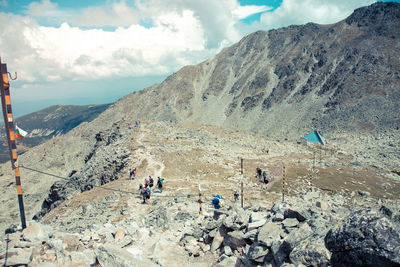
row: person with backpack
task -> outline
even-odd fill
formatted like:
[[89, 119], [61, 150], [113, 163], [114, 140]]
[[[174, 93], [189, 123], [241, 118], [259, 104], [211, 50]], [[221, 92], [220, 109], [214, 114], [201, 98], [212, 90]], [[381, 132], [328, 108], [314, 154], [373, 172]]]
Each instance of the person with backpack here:
[[154, 183], [154, 179], [150, 176], [149, 177], [149, 185], [150, 189], [153, 187]]
[[212, 203], [215, 209], [221, 209], [219, 208], [223, 207], [223, 199], [221, 195], [216, 195], [212, 201]]
[[261, 168], [257, 167], [256, 172], [257, 172], [257, 176], [260, 180], [262, 173], [262, 172]]
[[143, 204], [146, 202], [145, 189], [141, 183], [139, 186], [139, 193], [140, 195], [143, 199]]
[[239, 194], [237, 190], [234, 190], [234, 201], [236, 202], [239, 198]]
[[162, 192], [163, 186], [164, 178], [162, 178], [158, 177], [157, 184], [158, 188], [160, 192], [161, 194]]
[[264, 182], [266, 184], [269, 182], [267, 178], [267, 174], [266, 171], [262, 171], [264, 172], [262, 173]]
[[146, 201], [150, 199], [151, 193], [151, 189], [150, 188], [146, 188], [145, 191], [144, 203], [148, 202]]
[[136, 172], [136, 168], [133, 168], [133, 169], [129, 171], [129, 180], [132, 180], [132, 176], [134, 181], [135, 180]]
[[146, 177], [144, 184], [144, 186], [146, 189], [149, 185], [149, 181]]

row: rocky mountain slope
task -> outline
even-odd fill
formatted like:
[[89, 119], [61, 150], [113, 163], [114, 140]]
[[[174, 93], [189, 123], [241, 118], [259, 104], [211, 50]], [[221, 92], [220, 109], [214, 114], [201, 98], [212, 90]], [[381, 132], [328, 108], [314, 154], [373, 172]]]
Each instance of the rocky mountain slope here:
[[400, 119], [398, 111], [400, 107], [400, 40], [400, 4], [379, 2], [356, 10], [347, 19], [331, 25], [320, 25], [312, 23], [266, 31], [259, 31], [245, 37], [238, 43], [221, 51], [218, 55], [195, 66], [186, 66], [166, 79], [162, 83], [125, 97], [123, 101], [127, 112], [133, 116], [160, 120], [219, 125], [227, 128], [245, 130], [277, 137], [298, 138], [308, 133], [313, 127], [328, 135], [332, 133], [353, 132], [366, 134], [387, 131], [399, 131]]
[[[18, 150], [19, 154], [26, 152], [27, 150], [52, 138], [52, 137], [62, 135], [66, 133], [83, 122], [90, 122], [111, 105], [107, 104], [103, 104], [101, 105], [78, 106], [70, 105], [66, 106], [58, 105], [52, 106], [39, 111], [16, 118], [16, 121], [20, 128], [28, 132], [26, 139], [18, 140]], [[0, 134], [0, 163], [2, 163], [10, 160], [8, 145], [6, 137], [6, 133], [3, 130]]]

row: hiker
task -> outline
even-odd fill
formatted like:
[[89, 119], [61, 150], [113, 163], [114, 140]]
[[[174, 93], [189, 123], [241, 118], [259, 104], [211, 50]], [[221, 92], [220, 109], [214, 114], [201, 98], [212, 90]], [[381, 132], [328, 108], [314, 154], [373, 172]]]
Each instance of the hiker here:
[[144, 186], [146, 189], [149, 185], [149, 181], [146, 177], [144, 184]]
[[234, 201], [236, 202], [239, 198], [239, 194], [237, 190], [234, 190]]
[[150, 189], [153, 187], [154, 183], [154, 179], [150, 176], [149, 177], [149, 185]]
[[148, 202], [146, 201], [150, 199], [151, 193], [151, 189], [150, 188], [146, 188], [145, 190], [144, 203]]
[[256, 170], [257, 176], [260, 180], [262, 173], [262, 172], [261, 168], [257, 167]]
[[218, 209], [222, 207], [223, 205], [223, 199], [221, 195], [216, 195], [212, 201], [212, 205], [213, 204], [215, 209]]
[[139, 186], [139, 193], [140, 195], [143, 199], [143, 203], [145, 203], [146, 199], [145, 193], [145, 189], [141, 183]]
[[164, 178], [162, 178], [158, 177], [157, 184], [158, 188], [160, 191], [161, 193], [162, 191], [163, 186]]
[[269, 183], [267, 182], [269, 182], [267, 178], [267, 174], [266, 171], [263, 171], [262, 175], [263, 177], [264, 183], [267, 184]]
[[133, 168], [133, 169], [129, 171], [129, 180], [132, 180], [132, 176], [134, 181], [135, 180], [136, 172], [136, 168]]

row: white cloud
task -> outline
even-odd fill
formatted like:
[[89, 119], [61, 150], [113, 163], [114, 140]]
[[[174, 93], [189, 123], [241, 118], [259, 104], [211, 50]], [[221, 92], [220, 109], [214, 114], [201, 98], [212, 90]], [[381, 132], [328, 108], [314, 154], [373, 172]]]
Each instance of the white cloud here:
[[129, 26], [134, 24], [138, 24], [140, 20], [140, 16], [139, 12], [135, 9], [126, 5], [125, 0], [120, 2], [113, 3], [109, 6], [99, 7], [89, 7], [84, 10], [81, 15], [79, 15], [71, 19], [71, 22], [76, 25], [83, 26], [93, 26], [97, 27], [112, 26]]
[[243, 19], [254, 14], [261, 13], [272, 9], [271, 7], [265, 6], [248, 5], [246, 6], [239, 6], [234, 10], [231, 13], [239, 19]]
[[261, 15], [261, 23], [265, 25], [268, 29], [286, 26], [293, 24], [304, 24], [309, 22], [313, 22], [321, 24], [328, 24], [337, 22], [345, 18], [351, 14], [354, 9], [374, 3], [376, 0], [338, 0], [334, 1], [328, 0], [283, 0], [282, 5], [272, 12], [266, 12]]
[[[88, 8], [78, 17], [73, 17], [48, 0], [29, 4], [27, 11], [28, 16], [18, 16], [10, 14], [0, 14], [0, 52], [10, 65], [19, 72], [19, 79], [29, 82], [67, 80], [94, 79], [116, 75], [123, 76], [163, 75], [172, 72], [185, 65], [194, 64], [215, 54], [221, 47], [237, 41], [242, 37], [235, 25], [239, 19], [266, 9], [266, 6], [255, 6], [241, 7], [236, 0], [205, 0], [201, 2], [194, 0], [150, 0], [137, 2], [136, 9], [130, 7], [123, 1], [112, 4], [108, 11], [104, 7]], [[70, 23], [64, 22], [58, 27], [40, 26], [34, 18], [47, 18], [57, 16], [70, 21]], [[107, 31], [100, 29], [81, 29], [76, 24], [87, 26], [104, 25], [124, 26], [112, 31]], [[138, 24], [140, 19], [151, 20], [151, 27], [145, 27]]]

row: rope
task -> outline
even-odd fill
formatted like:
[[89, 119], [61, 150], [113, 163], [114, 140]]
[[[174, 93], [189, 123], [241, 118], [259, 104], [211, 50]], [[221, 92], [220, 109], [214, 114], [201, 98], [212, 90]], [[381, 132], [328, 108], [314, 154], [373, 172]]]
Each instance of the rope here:
[[[21, 166], [19, 167], [22, 168], [32, 171], [40, 173], [46, 175], [54, 177], [60, 179], [67, 180], [71, 180], [71, 178], [68, 178], [60, 176], [42, 171], [28, 167], [19, 165]], [[129, 194], [133, 194], [137, 195], [139, 193], [137, 192], [127, 191], [118, 189], [114, 189], [105, 187], [100, 187], [103, 185], [99, 185], [99, 186], [92, 187], [90, 190], [95, 189], [93, 188], [98, 188], [102, 189], [116, 192]], [[151, 197], [180, 197], [191, 198], [195, 196], [189, 194], [187, 195], [153, 195], [152, 193]]]

